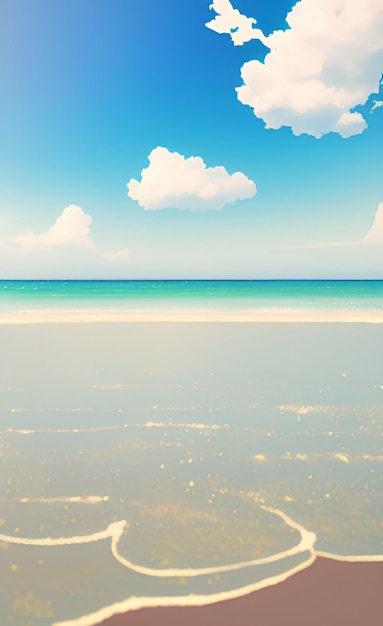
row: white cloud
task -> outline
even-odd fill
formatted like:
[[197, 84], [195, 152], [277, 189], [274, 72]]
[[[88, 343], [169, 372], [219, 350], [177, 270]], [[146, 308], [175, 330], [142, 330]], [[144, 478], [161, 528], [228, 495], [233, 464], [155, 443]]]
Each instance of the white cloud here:
[[262, 30], [253, 28], [257, 22], [255, 18], [249, 18], [242, 14], [236, 9], [235, 10], [229, 0], [214, 0], [209, 8], [217, 13], [216, 17], [204, 25], [219, 34], [229, 34], [235, 46], [243, 44], [253, 39], [259, 39], [262, 41], [265, 39]]
[[15, 237], [6, 240], [6, 243], [15, 244], [20, 247], [25, 251], [36, 251], [53, 248], [68, 247], [86, 249], [106, 259], [111, 260], [125, 258], [130, 254], [126, 248], [116, 253], [104, 253], [99, 251], [96, 247], [89, 234], [92, 221], [92, 217], [84, 212], [79, 206], [73, 204], [66, 207], [46, 233], [36, 234], [31, 231], [27, 231]]
[[92, 221], [92, 217], [88, 215], [78, 206], [72, 204], [65, 208], [62, 213], [56, 220], [54, 224], [47, 232], [40, 234], [35, 234], [30, 230], [8, 241], [18, 244], [24, 248], [33, 249], [46, 247], [67, 245], [84, 247], [90, 249], [95, 247], [89, 236], [89, 228]]
[[383, 244], [383, 203], [380, 203], [377, 210], [373, 224], [371, 228], [362, 241], [363, 244]]
[[256, 192], [256, 184], [239, 171], [230, 175], [223, 166], [207, 167], [202, 158], [197, 156], [187, 158], [176, 152], [171, 152], [163, 147], [156, 147], [149, 155], [149, 166], [141, 171], [141, 182], [132, 178], [127, 185], [128, 189], [128, 196], [139, 203], [145, 210], [155, 210], [169, 208], [194, 211], [219, 210], [223, 208], [225, 204], [253, 197]]
[[305, 133], [318, 138], [327, 133], [334, 132], [345, 138], [361, 133], [368, 126], [361, 113], [353, 111], [354, 107], [365, 104], [371, 93], [378, 93], [383, 66], [383, 21], [382, 0], [365, 0], [362, 6], [354, 0], [300, 0], [286, 17], [290, 29], [283, 31], [275, 31], [266, 38], [260, 38], [270, 50], [263, 62], [252, 60], [244, 64], [241, 70], [243, 84], [237, 91], [240, 102], [253, 108], [255, 115], [264, 120], [267, 129], [278, 129], [282, 126], [290, 126], [295, 136]]
[[378, 100], [374, 100], [373, 103], [373, 105], [370, 112], [372, 113], [372, 112], [378, 108], [382, 107], [383, 105], [383, 101]]

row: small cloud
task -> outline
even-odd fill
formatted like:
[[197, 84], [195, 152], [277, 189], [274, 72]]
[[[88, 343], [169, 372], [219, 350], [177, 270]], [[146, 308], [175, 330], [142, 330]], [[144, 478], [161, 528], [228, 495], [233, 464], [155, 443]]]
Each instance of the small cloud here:
[[382, 107], [383, 105], [383, 101], [378, 100], [374, 100], [373, 103], [373, 105], [370, 112], [372, 113], [372, 112], [378, 108]]
[[[353, 0], [299, 0], [285, 18], [289, 28], [275, 31], [266, 37], [256, 28], [253, 33], [270, 49], [263, 62], [251, 60], [243, 65], [241, 71], [243, 85], [237, 88], [238, 99], [242, 104], [250, 106], [256, 116], [264, 121], [267, 129], [278, 129], [284, 126], [290, 127], [295, 135], [307, 134], [318, 138], [327, 133], [334, 132], [345, 138], [362, 133], [368, 125], [361, 113], [354, 110], [356, 106], [364, 105], [371, 94], [379, 92], [383, 63], [383, 40], [382, 36], [383, 16], [381, 2], [374, 0], [365, 0], [362, 12]], [[218, 32], [229, 32], [233, 40], [239, 37], [237, 44], [245, 41], [254, 25], [250, 18], [237, 14], [229, 2], [216, 2], [212, 6], [220, 15], [214, 29]], [[212, 28], [214, 21], [207, 26]], [[238, 30], [233, 32], [236, 23]]]
[[91, 238], [89, 234], [92, 221], [92, 217], [84, 212], [79, 206], [72, 204], [63, 209], [62, 213], [56, 220], [46, 233], [36, 234], [32, 231], [27, 231], [15, 237], [4, 240], [9, 244], [15, 244], [27, 252], [47, 249], [67, 247], [85, 249], [91, 251], [105, 259], [111, 260], [128, 258], [129, 252], [126, 248], [116, 253], [104, 253], [98, 250]]
[[95, 247], [89, 236], [90, 224], [93, 222], [91, 216], [86, 214], [80, 207], [72, 204], [65, 208], [62, 213], [56, 220], [54, 224], [47, 232], [40, 234], [35, 234], [31, 231], [27, 231], [16, 237], [8, 240], [9, 242], [18, 244], [22, 247], [28, 249], [33, 249], [46, 247], [67, 245], [91, 249]]
[[155, 210], [171, 208], [196, 212], [211, 210], [220, 210], [227, 204], [243, 199], [248, 199], [254, 196], [256, 192], [256, 184], [239, 171], [230, 175], [223, 166], [207, 167], [202, 158], [198, 156], [187, 158], [176, 152], [171, 152], [163, 147], [156, 147], [149, 155], [149, 166], [141, 171], [141, 182], [132, 178], [127, 185], [128, 189], [128, 196], [139, 203], [145, 210]]
[[215, 18], [204, 25], [219, 34], [229, 34], [234, 45], [236, 46], [241, 45], [253, 39], [258, 39], [262, 41], [266, 40], [261, 30], [253, 28], [257, 23], [256, 19], [247, 17], [239, 12], [238, 9], [234, 9], [229, 0], [214, 0], [209, 8], [217, 14]]

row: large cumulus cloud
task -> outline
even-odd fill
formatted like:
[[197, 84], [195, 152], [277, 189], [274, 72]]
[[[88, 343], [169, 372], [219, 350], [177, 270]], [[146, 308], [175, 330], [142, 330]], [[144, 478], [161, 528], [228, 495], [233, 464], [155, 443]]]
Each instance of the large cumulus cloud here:
[[236, 172], [230, 175], [223, 166], [207, 167], [202, 158], [198, 156], [194, 156], [187, 158], [176, 152], [170, 152], [167, 148], [159, 146], [151, 151], [148, 158], [149, 166], [141, 171], [141, 181], [132, 178], [127, 185], [129, 197], [136, 201], [146, 210], [154, 210], [171, 208], [194, 211], [220, 210], [228, 203], [232, 203], [237, 200], [252, 198], [256, 192], [256, 184], [241, 172]]

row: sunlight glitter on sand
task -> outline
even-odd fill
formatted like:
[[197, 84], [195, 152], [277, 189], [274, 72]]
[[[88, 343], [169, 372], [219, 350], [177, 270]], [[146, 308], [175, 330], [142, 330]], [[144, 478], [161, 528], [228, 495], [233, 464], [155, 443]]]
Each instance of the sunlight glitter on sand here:
[[[99, 324], [30, 324], [18, 325], [2, 325], [2, 346], [7, 365], [3, 387], [4, 420], [1, 426], [10, 484], [2, 540], [9, 544], [4, 565], [15, 579], [24, 573], [14, 554], [32, 563], [54, 563], [59, 553], [75, 556], [79, 563], [88, 562], [90, 574], [101, 554], [111, 586], [99, 600], [83, 601], [87, 588], [70, 604], [55, 598], [55, 622], [76, 626], [96, 624], [107, 618], [131, 610], [147, 606], [208, 605], [286, 581], [302, 569], [308, 572], [319, 555], [331, 554], [334, 560], [381, 561], [378, 530], [371, 515], [379, 503], [375, 482], [380, 473], [382, 369], [379, 350], [383, 327], [378, 324], [285, 324], [205, 324]], [[314, 547], [282, 561], [275, 558], [300, 546], [299, 534], [287, 534], [290, 528], [271, 515], [254, 514], [248, 520], [260, 523], [261, 534], [269, 526], [280, 533], [271, 557], [267, 550], [258, 555], [275, 563], [242, 569], [252, 557], [251, 549], [229, 560], [242, 568], [230, 575], [224, 563], [208, 558], [201, 561], [184, 558], [166, 563], [133, 549], [136, 541], [170, 513], [170, 528], [178, 512], [166, 505], [169, 488], [172, 500], [192, 507], [194, 495], [186, 490], [191, 481], [196, 488], [196, 510], [210, 513], [207, 531], [218, 534], [213, 518], [227, 513], [228, 523], [224, 530], [233, 531], [232, 513], [240, 512], [236, 491], [255, 509], [266, 503], [283, 511], [319, 537]], [[349, 504], [351, 519], [356, 506], [371, 527], [371, 538], [345, 544], [342, 556], [343, 538], [353, 537], [348, 519], [338, 519], [332, 508], [342, 495]], [[135, 534], [135, 520], [142, 521], [135, 507], [141, 485], [150, 485], [157, 479], [160, 511], [147, 511], [146, 526]], [[183, 580], [171, 580], [170, 574], [184, 572], [190, 567], [224, 572], [220, 582], [199, 579], [204, 574], [188, 574], [188, 587]], [[112, 539], [110, 521], [128, 519], [132, 530], [119, 540]], [[326, 514], [333, 529], [341, 529], [337, 542], [327, 541], [321, 525], [327, 524]], [[54, 574], [37, 566], [38, 575], [54, 587]], [[204, 463], [180, 466], [180, 461], [199, 457], [203, 445]], [[211, 406], [226, 407], [209, 425]], [[109, 500], [96, 503], [87, 496], [96, 492]], [[303, 483], [308, 486], [304, 501], [296, 497]], [[202, 431], [213, 430], [215, 439], [198, 437]], [[147, 574], [147, 580], [132, 587], [132, 579]], [[39, 475], [40, 458], [52, 460]], [[181, 448], [163, 448], [167, 437]], [[174, 570], [159, 578], [154, 571], [170, 568]], [[148, 447], [134, 448], [137, 435]], [[315, 521], [316, 511], [323, 512], [323, 524]], [[334, 490], [323, 486], [328, 479], [334, 480]], [[224, 478], [235, 477], [232, 491]], [[222, 500], [213, 508], [212, 493]], [[246, 539], [255, 534], [251, 528], [246, 526]], [[196, 407], [196, 412], [185, 414], [185, 407]], [[359, 480], [355, 493], [348, 487]], [[306, 471], [318, 479], [309, 482]], [[91, 594], [101, 587], [92, 583]], [[61, 518], [67, 501], [71, 506]], [[120, 468], [132, 462], [121, 475]], [[136, 486], [142, 469], [142, 484]], [[65, 475], [65, 485], [56, 482]], [[35, 580], [28, 581], [28, 593]], [[26, 477], [36, 477], [32, 485]], [[270, 484], [278, 485], [271, 494]], [[231, 531], [228, 546], [235, 537]], [[211, 472], [215, 484], [207, 479]], [[19, 574], [11, 566], [17, 563]]]

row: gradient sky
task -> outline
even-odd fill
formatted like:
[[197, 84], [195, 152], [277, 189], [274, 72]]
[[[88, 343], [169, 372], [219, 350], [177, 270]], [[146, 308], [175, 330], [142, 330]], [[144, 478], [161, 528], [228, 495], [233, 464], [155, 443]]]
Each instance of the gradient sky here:
[[215, 0], [210, 9], [210, 0], [2, 0], [0, 7], [0, 137], [0, 278], [383, 278], [383, 86], [383, 0], [365, 0], [363, 7], [354, 0], [303, 0], [295, 4], [289, 0]]

